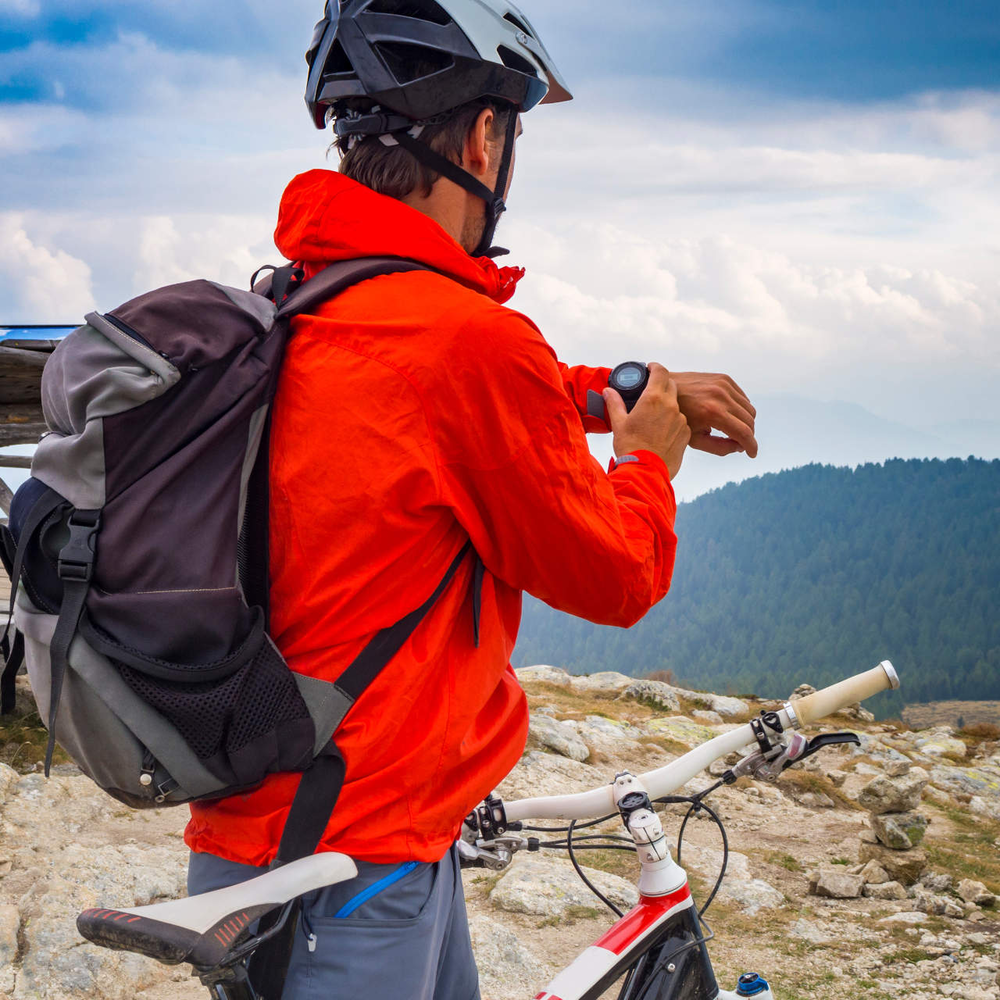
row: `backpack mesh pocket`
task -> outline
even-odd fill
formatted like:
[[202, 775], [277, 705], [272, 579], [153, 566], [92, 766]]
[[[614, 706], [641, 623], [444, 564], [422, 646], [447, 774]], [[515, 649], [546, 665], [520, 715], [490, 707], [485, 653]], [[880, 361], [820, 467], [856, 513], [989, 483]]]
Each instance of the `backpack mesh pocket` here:
[[173, 724], [198, 758], [223, 780], [237, 784], [249, 779], [243, 777], [255, 773], [257, 781], [266, 773], [281, 770], [296, 770], [307, 765], [312, 756], [314, 739], [312, 719], [290, 669], [274, 647], [265, 640], [252, 660], [221, 680], [202, 682], [170, 681], [151, 676], [117, 661], [122, 677], [135, 693]]

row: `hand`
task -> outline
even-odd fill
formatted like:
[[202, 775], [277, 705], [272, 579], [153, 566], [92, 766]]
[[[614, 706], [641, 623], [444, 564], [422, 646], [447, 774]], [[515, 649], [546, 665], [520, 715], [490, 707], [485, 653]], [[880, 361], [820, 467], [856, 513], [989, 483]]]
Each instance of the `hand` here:
[[[742, 451], [752, 458], [757, 456], [758, 446], [754, 435], [756, 411], [741, 388], [728, 375], [686, 372], [670, 374], [677, 387], [678, 406], [687, 419], [691, 432], [690, 447], [720, 456]], [[725, 436], [712, 435], [713, 429]]]
[[613, 435], [613, 446], [616, 455], [620, 456], [638, 450], [649, 450], [660, 456], [667, 466], [672, 481], [677, 475], [691, 434], [687, 421], [679, 407], [676, 387], [667, 369], [657, 363], [650, 363], [649, 383], [629, 414], [619, 393], [610, 387], [604, 390], [603, 395]]

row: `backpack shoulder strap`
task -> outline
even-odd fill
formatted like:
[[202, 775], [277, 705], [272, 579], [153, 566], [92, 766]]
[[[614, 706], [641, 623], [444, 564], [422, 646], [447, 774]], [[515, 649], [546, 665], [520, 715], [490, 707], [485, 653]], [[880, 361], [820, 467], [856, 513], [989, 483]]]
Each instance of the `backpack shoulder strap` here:
[[329, 265], [290, 294], [280, 306], [276, 317], [281, 318], [307, 312], [353, 285], [370, 278], [394, 273], [418, 270], [435, 270], [429, 266], [410, 259], [398, 257], [370, 257], [338, 262]]

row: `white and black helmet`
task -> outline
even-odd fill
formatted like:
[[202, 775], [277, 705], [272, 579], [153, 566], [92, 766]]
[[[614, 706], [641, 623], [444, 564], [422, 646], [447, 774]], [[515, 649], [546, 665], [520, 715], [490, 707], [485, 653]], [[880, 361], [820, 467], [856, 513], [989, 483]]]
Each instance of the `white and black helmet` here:
[[[423, 126], [471, 102], [487, 98], [524, 112], [539, 104], [573, 99], [533, 28], [518, 8], [506, 0], [327, 0], [324, 17], [316, 26], [306, 59], [310, 67], [305, 99], [315, 125], [323, 129], [332, 119], [337, 138], [351, 143], [375, 136], [403, 147], [421, 162], [482, 199], [486, 205], [486, 226], [475, 256], [507, 252], [490, 246], [500, 217], [505, 210], [504, 195], [512, 157], [518, 115], [510, 114], [495, 191], [419, 140]], [[359, 97], [367, 106], [359, 109]]]
[[551, 58], [524, 14], [508, 0], [339, 0], [328, 0], [323, 19], [318, 23], [306, 58], [310, 68], [305, 98], [316, 127], [324, 128], [339, 103], [365, 96], [384, 109], [418, 122], [445, 113], [473, 100], [486, 97], [508, 102], [523, 112], [539, 104], [571, 100], [571, 96]]

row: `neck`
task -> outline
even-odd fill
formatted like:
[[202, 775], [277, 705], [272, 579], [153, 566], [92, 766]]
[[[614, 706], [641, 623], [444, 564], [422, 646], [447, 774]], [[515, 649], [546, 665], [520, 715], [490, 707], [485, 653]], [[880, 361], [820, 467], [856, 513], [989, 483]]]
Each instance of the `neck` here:
[[443, 176], [434, 183], [429, 195], [413, 192], [400, 200], [434, 220], [458, 243], [469, 253], [475, 248], [482, 233], [485, 209], [482, 200], [466, 191]]

